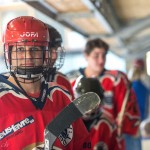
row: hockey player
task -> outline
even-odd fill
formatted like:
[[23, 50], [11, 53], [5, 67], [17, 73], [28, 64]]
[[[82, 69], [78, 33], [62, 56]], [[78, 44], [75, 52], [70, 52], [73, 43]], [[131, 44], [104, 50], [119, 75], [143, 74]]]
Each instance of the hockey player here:
[[[10, 71], [11, 76], [7, 79], [2, 76], [0, 76], [0, 143], [0, 149], [18, 150], [25, 149], [23, 150], [42, 149], [44, 146], [44, 130], [48, 123], [52, 121], [55, 116], [71, 101], [71, 97], [68, 91], [59, 86], [55, 83], [48, 83], [43, 80], [43, 73], [50, 64], [47, 63], [50, 55], [45, 55], [50, 52], [48, 47], [49, 43], [49, 35], [47, 26], [41, 21], [33, 17], [27, 16], [22, 16], [14, 19], [9, 22], [6, 27], [3, 38], [4, 46], [4, 51], [6, 62], [7, 67]], [[64, 131], [57, 139], [54, 144], [53, 149], [73, 150], [74, 149], [90, 149], [89, 147], [85, 147], [86, 142], [88, 142], [88, 133], [83, 124], [81, 120], [77, 120]]]
[[50, 44], [51, 58], [50, 57], [51, 63], [51, 67], [50, 65], [45, 75], [45, 77], [46, 81], [51, 82], [55, 82], [64, 87], [69, 91], [72, 97], [72, 101], [74, 98], [74, 96], [71, 84], [70, 83], [70, 82], [65, 75], [58, 71], [56, 70], [58, 70], [63, 66], [65, 53], [64, 48], [62, 46], [62, 38], [59, 32], [53, 27], [49, 25], [48, 26], [49, 34], [51, 38]]
[[[105, 114], [101, 112], [101, 106], [98, 107], [98, 108], [94, 110], [90, 113], [86, 114], [83, 118], [84, 123], [87, 128], [89, 131], [90, 132], [92, 145], [94, 150], [123, 150], [121, 143], [119, 143], [117, 136], [117, 130], [115, 125], [113, 121]], [[86, 78], [82, 76], [79, 76], [77, 79], [76, 84], [74, 87], [75, 96], [77, 97], [87, 92], [94, 92], [98, 94], [101, 99], [102, 101], [104, 96], [103, 94], [103, 90], [99, 83], [99, 81], [95, 78]]]
[[[62, 38], [59, 32], [53, 27], [49, 25], [47, 25], [48, 27], [49, 34], [51, 38], [51, 41], [49, 43], [50, 51], [51, 55], [50, 60], [51, 61], [50, 64], [49, 68], [45, 68], [47, 69], [44, 76], [46, 81], [49, 82], [55, 82], [67, 89], [70, 93], [71, 97], [72, 95], [72, 100], [74, 99], [74, 95], [73, 92], [72, 87], [69, 80], [68, 79], [65, 75], [58, 71], [56, 70], [58, 70], [62, 67], [64, 62], [65, 52], [64, 48], [62, 46]], [[7, 73], [3, 73], [4, 76], [8, 77], [10, 75], [8, 71]]]
[[93, 77], [98, 78], [99, 81], [101, 85], [104, 90], [104, 104], [102, 109], [103, 113], [110, 117], [110, 118], [116, 122], [118, 135], [121, 136], [123, 132], [124, 133], [129, 133], [127, 134], [135, 135], [137, 132], [139, 127], [139, 123], [140, 117], [135, 95], [133, 91], [130, 87], [130, 85], [126, 75], [119, 71], [115, 70], [106, 70], [104, 67], [106, 59], [106, 55], [109, 48], [108, 44], [103, 41], [100, 39], [93, 39], [88, 41], [85, 47], [85, 57], [87, 61], [88, 64], [86, 68], [80, 69], [78, 71], [74, 71], [69, 74], [68, 75], [71, 81], [73, 86], [75, 85], [77, 77], [80, 75], [82, 75], [86, 77]]

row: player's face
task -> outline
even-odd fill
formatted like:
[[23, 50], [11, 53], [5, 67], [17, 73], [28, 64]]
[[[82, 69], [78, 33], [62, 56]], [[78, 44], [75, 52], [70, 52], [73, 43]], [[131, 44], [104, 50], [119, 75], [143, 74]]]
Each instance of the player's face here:
[[47, 62], [45, 63], [47, 63], [51, 66], [49, 67], [53, 67], [56, 61], [58, 53], [57, 55], [57, 48], [54, 47], [50, 49], [50, 54], [49, 56], [49, 51], [46, 52], [46, 58]]
[[94, 48], [89, 55], [86, 55], [86, 59], [88, 63], [88, 64], [92, 70], [94, 70], [96, 72], [101, 73], [101, 72], [104, 68], [106, 57], [106, 50], [103, 48]]
[[52, 48], [51, 51], [51, 60], [52, 66], [53, 66], [57, 58], [57, 48]]
[[15, 69], [16, 65], [18, 67], [23, 68], [27, 67], [25, 68], [32, 68], [40, 66], [42, 66], [43, 62], [43, 52], [41, 48], [42, 47], [36, 46], [27, 46], [21, 45], [23, 46], [19, 45], [21, 46], [13, 46], [12, 51], [11, 57], [12, 67], [13, 65]]

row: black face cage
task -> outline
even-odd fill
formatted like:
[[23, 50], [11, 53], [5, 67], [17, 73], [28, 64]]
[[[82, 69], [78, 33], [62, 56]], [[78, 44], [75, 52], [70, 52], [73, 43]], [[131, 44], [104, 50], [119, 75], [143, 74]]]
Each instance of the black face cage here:
[[[27, 83], [25, 82], [29, 83], [37, 81], [42, 78], [45, 70], [51, 66], [51, 58], [50, 49], [47, 45], [45, 41], [41, 42], [31, 41], [33, 42], [23, 41], [25, 42], [6, 43], [4, 46], [4, 56], [7, 69], [9, 69], [11, 74], [13, 73], [18, 79], [20, 82]], [[29, 53], [28, 55], [26, 54]], [[20, 81], [19, 79], [20, 77]]]

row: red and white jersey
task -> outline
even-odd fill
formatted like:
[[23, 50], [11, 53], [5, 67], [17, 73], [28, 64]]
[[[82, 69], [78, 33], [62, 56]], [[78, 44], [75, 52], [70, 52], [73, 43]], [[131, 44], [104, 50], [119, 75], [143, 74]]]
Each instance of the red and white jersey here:
[[67, 77], [63, 74], [59, 72], [56, 71], [56, 72], [54, 76], [53, 82], [55, 82], [60, 85], [66, 88], [69, 92], [72, 97], [72, 100], [74, 100], [74, 96], [71, 84]]
[[60, 85], [62, 86], [69, 91], [69, 92], [72, 97], [71, 99], [74, 100], [74, 96], [71, 84], [67, 77], [63, 74], [57, 71], [56, 72], [56, 68], [51, 68], [47, 74], [45, 74], [45, 78], [47, 82], [55, 82]]
[[[44, 146], [44, 130], [46, 127], [61, 110], [71, 102], [71, 98], [69, 92], [65, 90], [56, 84], [52, 83], [48, 84], [48, 93], [44, 104], [42, 109], [37, 109], [29, 99], [25, 96], [14, 86], [10, 83], [6, 83], [2, 81], [0, 83], [0, 149], [5, 150], [27, 150], [42, 149]], [[89, 134], [80, 118], [67, 128], [57, 139], [54, 144], [54, 149], [65, 150], [81, 150], [90, 149], [89, 142]]]
[[[55, 70], [55, 69], [56, 68], [52, 69], [52, 73], [48, 74], [48, 76], [46, 76], [47, 83], [48, 82], [54, 82], [62, 86], [69, 91], [69, 92], [72, 97], [71, 99], [74, 100], [74, 96], [72, 86], [69, 80], [66, 75], [62, 74], [62, 73]], [[6, 78], [10, 76], [10, 73], [8, 72], [1, 74], [4, 75]], [[45, 80], [44, 78], [43, 80]]]
[[105, 150], [124, 150], [124, 147], [121, 142], [121, 139], [117, 137], [117, 130], [116, 126], [112, 123], [108, 117], [105, 117], [104, 115], [102, 116], [101, 116], [98, 122], [91, 127], [90, 131], [92, 146], [94, 147], [91, 149], [96, 149], [96, 150], [100, 149]]
[[[123, 111], [121, 110], [125, 108], [125, 113], [124, 111], [122, 119], [123, 118], [121, 122], [122, 127], [121, 128], [121, 132], [129, 134], [134, 135], [137, 133], [139, 127], [140, 121], [140, 116], [139, 109], [137, 104], [136, 97], [133, 90], [129, 88], [129, 82], [125, 74], [119, 71], [110, 71], [104, 70], [100, 76], [98, 78], [102, 87], [104, 90], [104, 104], [102, 108], [103, 113], [105, 114], [118, 123], [118, 115]], [[84, 69], [80, 69], [79, 71], [72, 72], [72, 73], [68, 75], [71, 82], [72, 82], [72, 86], [74, 86], [76, 82], [77, 77], [80, 75], [86, 76], [84, 74]], [[126, 93], [129, 89], [129, 95], [127, 101], [128, 102], [124, 105], [123, 103], [125, 98]]]

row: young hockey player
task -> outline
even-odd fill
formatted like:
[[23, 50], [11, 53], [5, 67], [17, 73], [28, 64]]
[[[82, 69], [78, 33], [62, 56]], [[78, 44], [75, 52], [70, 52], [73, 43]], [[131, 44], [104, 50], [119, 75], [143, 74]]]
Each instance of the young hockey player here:
[[58, 71], [63, 65], [64, 61], [65, 51], [63, 47], [62, 48], [62, 43], [63, 41], [61, 36], [59, 32], [53, 27], [49, 25], [48, 26], [49, 34], [51, 38], [50, 45], [51, 58], [50, 58], [52, 66], [49, 66], [49, 67], [45, 75], [45, 78], [47, 82], [55, 82], [64, 87], [69, 91], [72, 97], [72, 101], [74, 98], [74, 96], [71, 84], [70, 83], [70, 82], [65, 75]]
[[[47, 26], [41, 21], [33, 17], [27, 16], [22, 16], [14, 19], [9, 22], [6, 27], [3, 37], [5, 58], [7, 67], [10, 71], [10, 75], [8, 79], [1, 75], [0, 78], [0, 143], [0, 149], [19, 150], [24, 149], [28, 150], [35, 149], [43, 149], [44, 145], [44, 130], [46, 127], [62, 109], [70, 103], [71, 97], [68, 91], [54, 83], [48, 83], [45, 81], [43, 81], [43, 77], [44, 73], [51, 64], [47, 63], [51, 59], [47, 56], [50, 56], [49, 45], [49, 34]], [[77, 120], [66, 129], [57, 139], [54, 144], [53, 149], [73, 150], [74, 149], [90, 149], [90, 147], [85, 148], [85, 144], [89, 142], [88, 133], [83, 124], [82, 120]]]
[[74, 71], [67, 75], [72, 83], [73, 87], [75, 85], [77, 77], [81, 75], [88, 78], [90, 77], [94, 77], [98, 79], [104, 91], [104, 104], [101, 111], [114, 121], [117, 126], [118, 137], [119, 136], [121, 136], [123, 132], [124, 133], [134, 135], [137, 133], [139, 126], [140, 116], [135, 95], [133, 91], [130, 87], [130, 83], [127, 78], [125, 74], [119, 71], [115, 70], [106, 70], [104, 67], [106, 60], [106, 55], [108, 51], [109, 47], [107, 43], [106, 43], [100, 39], [93, 39], [88, 41], [85, 47], [85, 57], [88, 63], [86, 68], [80, 69], [78, 71]]

